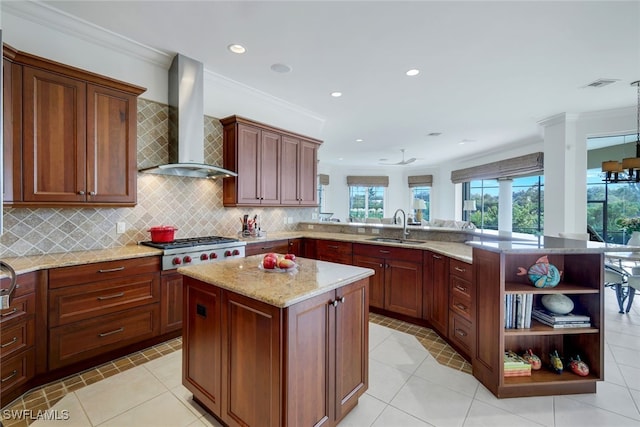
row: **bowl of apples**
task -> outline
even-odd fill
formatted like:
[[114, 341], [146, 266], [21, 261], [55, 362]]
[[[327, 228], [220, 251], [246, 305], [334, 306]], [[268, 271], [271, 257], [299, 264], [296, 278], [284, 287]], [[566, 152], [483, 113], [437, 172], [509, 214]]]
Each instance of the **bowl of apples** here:
[[267, 253], [263, 258], [259, 265], [259, 269], [260, 269], [266, 272], [276, 272], [281, 273], [294, 271], [297, 267], [295, 260], [296, 258], [294, 254], [289, 254], [281, 255], [274, 253]]

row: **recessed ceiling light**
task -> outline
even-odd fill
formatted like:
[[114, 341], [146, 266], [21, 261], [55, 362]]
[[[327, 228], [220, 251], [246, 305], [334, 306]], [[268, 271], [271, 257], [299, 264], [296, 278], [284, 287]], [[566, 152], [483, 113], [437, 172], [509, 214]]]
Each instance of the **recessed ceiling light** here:
[[335, 91], [331, 93], [331, 96], [334, 97], [340, 97], [342, 96], [342, 92], [336, 91]]
[[288, 73], [292, 71], [291, 67], [285, 64], [280, 63], [275, 63], [270, 67], [272, 71], [280, 73]]
[[360, 138], [359, 138], [354, 141], [358, 142], [364, 142], [364, 140]]
[[232, 53], [241, 54], [245, 53], [246, 52], [246, 48], [243, 46], [239, 44], [232, 44], [228, 46], [228, 50], [232, 52]]
[[417, 69], [411, 69], [407, 71], [406, 70], [406, 75], [409, 76], [415, 76], [419, 74], [421, 72]]

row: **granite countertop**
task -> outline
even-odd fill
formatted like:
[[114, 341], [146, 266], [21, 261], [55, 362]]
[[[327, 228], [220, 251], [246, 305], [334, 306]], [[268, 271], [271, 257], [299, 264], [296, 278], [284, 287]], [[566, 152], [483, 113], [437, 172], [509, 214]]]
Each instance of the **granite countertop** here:
[[2, 260], [9, 264], [14, 269], [17, 274], [22, 274], [34, 271], [53, 268], [86, 264], [124, 259], [144, 257], [163, 254], [161, 250], [141, 245], [129, 245], [115, 248], [96, 250], [49, 254], [29, 256], [3, 258]]
[[[542, 254], [557, 253], [595, 253], [634, 252], [632, 247], [624, 245], [587, 241], [554, 237], [549, 236], [539, 237], [537, 242], [510, 242], [506, 241], [494, 242], [468, 242], [469, 247], [475, 247], [498, 253], [538, 253]], [[636, 250], [640, 253], [640, 246]]]
[[303, 258], [295, 259], [298, 267], [291, 271], [285, 272], [265, 271], [258, 267], [264, 255], [257, 255], [249, 257], [233, 259], [218, 263], [213, 263], [177, 268], [179, 273], [277, 307], [283, 308], [367, 277], [373, 275], [374, 271], [370, 269]]

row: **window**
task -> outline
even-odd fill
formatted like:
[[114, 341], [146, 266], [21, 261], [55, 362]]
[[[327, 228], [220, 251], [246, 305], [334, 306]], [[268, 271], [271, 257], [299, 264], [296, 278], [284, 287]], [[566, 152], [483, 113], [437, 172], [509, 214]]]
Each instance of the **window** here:
[[498, 210], [499, 188], [498, 180], [478, 180], [464, 183], [463, 192], [463, 200], [476, 200], [476, 211], [464, 212], [464, 220], [473, 222], [478, 228], [485, 229], [498, 229]]
[[635, 217], [640, 216], [640, 184], [624, 182], [616, 183], [604, 183], [600, 167], [587, 170], [587, 224], [593, 228], [606, 242], [624, 244], [630, 237], [616, 225], [616, 220], [620, 218]]
[[384, 214], [384, 187], [380, 186], [349, 186], [349, 214], [350, 218], [364, 219], [367, 218], [382, 218]]
[[318, 198], [318, 206], [319, 212], [326, 212], [325, 199], [325, 189], [321, 179], [317, 180], [319, 181], [317, 186]]
[[425, 201], [426, 208], [422, 210], [422, 218], [427, 222], [430, 218], [430, 192], [431, 186], [422, 186], [418, 187], [411, 187], [412, 193], [412, 201], [416, 199], [420, 199]]

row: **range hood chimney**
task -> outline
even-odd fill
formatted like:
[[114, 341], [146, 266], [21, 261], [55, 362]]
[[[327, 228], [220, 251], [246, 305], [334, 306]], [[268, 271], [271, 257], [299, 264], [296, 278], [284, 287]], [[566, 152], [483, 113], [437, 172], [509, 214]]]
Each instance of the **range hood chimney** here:
[[177, 53], [173, 60], [169, 72], [169, 89], [168, 93], [169, 109], [169, 163], [139, 170], [142, 172], [158, 174], [183, 176], [199, 178], [208, 178], [237, 176], [236, 173], [217, 166], [204, 164], [204, 113], [203, 64], [197, 61]]

